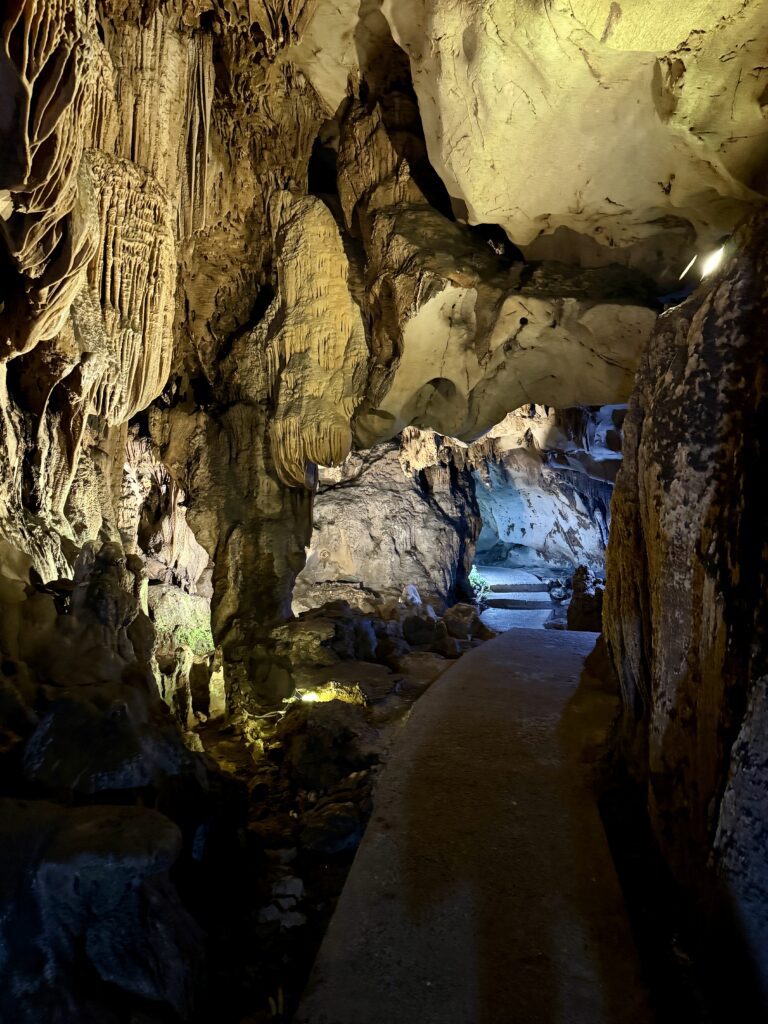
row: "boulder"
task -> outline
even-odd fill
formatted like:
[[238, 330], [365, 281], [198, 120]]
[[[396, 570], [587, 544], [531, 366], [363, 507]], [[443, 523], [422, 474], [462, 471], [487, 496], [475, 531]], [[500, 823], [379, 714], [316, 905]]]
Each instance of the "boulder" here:
[[272, 755], [280, 760], [291, 781], [297, 786], [312, 790], [324, 790], [330, 788], [352, 772], [367, 768], [379, 758], [376, 743], [379, 733], [366, 721], [364, 710], [334, 699], [330, 702], [310, 703], [298, 703], [289, 708], [275, 730], [274, 739], [280, 746]]
[[587, 566], [579, 566], [573, 577], [573, 592], [567, 615], [567, 626], [568, 630], [602, 632], [602, 615], [604, 588], [603, 584]]
[[437, 622], [434, 638], [429, 650], [446, 658], [458, 658], [463, 652], [462, 643], [465, 642], [450, 636], [445, 622]]
[[139, 689], [105, 687], [99, 692], [90, 692], [87, 696], [74, 693], [54, 702], [43, 716], [23, 750], [23, 770], [27, 780], [45, 788], [49, 794], [67, 798], [140, 790], [150, 787], [160, 793], [169, 788], [176, 789], [181, 785], [202, 793], [208, 784], [202, 760], [186, 748], [180, 735], [159, 702], [153, 707]]
[[488, 639], [496, 634], [482, 623], [475, 606], [468, 604], [460, 603], [453, 606], [446, 611], [442, 620], [445, 625], [449, 635], [455, 639], [461, 640], [476, 639]]
[[308, 812], [305, 817], [300, 839], [302, 846], [314, 853], [328, 856], [355, 849], [361, 840], [367, 819], [358, 806], [352, 802], [330, 802], [319, 805]]
[[47, 802], [0, 799], [0, 1019], [18, 1024], [39, 1024], [42, 1020], [74, 1024], [118, 1024], [131, 1004], [157, 1008], [186, 1020], [194, 1008], [201, 983], [204, 947], [202, 931], [184, 908], [168, 876], [181, 851], [182, 837], [174, 823], [155, 811], [131, 807], [82, 807], [68, 810]]
[[406, 687], [410, 686], [418, 689], [425, 688], [431, 684], [448, 668], [449, 662], [444, 657], [432, 652], [413, 652], [405, 654], [397, 660], [397, 670], [402, 673], [405, 678]]
[[406, 617], [403, 621], [402, 627], [404, 640], [413, 647], [429, 645], [435, 642], [437, 634], [437, 623], [429, 618], [414, 614]]

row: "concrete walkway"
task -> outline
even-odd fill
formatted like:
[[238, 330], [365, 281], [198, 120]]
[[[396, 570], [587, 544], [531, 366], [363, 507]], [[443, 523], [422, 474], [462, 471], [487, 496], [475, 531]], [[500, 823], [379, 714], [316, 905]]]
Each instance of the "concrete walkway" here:
[[522, 629], [509, 632], [464, 655], [417, 704], [380, 781], [374, 812], [315, 966], [295, 1024], [649, 1024], [651, 1016], [618, 882], [590, 787], [585, 757], [603, 737], [615, 705], [612, 698], [591, 689], [574, 696], [584, 658], [594, 646], [595, 635]]

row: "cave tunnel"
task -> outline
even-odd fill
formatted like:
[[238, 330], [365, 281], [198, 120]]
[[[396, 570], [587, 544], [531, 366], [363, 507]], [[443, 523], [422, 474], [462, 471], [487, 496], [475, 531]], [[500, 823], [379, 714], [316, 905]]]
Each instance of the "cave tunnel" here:
[[768, 536], [766, 529], [768, 250], [768, 3], [620, 0], [0, 0], [0, 1024], [755, 1024], [768, 1020]]

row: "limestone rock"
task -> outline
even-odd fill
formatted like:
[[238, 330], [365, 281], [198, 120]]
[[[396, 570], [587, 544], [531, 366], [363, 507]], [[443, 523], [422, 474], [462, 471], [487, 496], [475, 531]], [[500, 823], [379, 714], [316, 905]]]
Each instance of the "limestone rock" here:
[[104, 993], [109, 986], [123, 1003], [148, 1000], [185, 1019], [195, 1004], [204, 952], [203, 933], [182, 905], [167, 875], [181, 853], [181, 833], [171, 821], [152, 810], [130, 807], [81, 807], [68, 810], [46, 802], [0, 800], [0, 856], [2, 871], [0, 942], [4, 978], [0, 991], [0, 1013], [4, 1019], [33, 1024], [43, 1019], [118, 1022], [114, 997]]
[[314, 5], [298, 42], [286, 53], [286, 57], [302, 69], [323, 101], [328, 116], [334, 115], [346, 97], [349, 78], [360, 78], [360, 68], [376, 60], [384, 43], [391, 40], [389, 26], [381, 13], [379, 0], [338, 0], [332, 3], [321, 2]]
[[349, 850], [354, 850], [359, 844], [363, 834], [366, 822], [366, 815], [352, 802], [333, 802], [318, 805], [306, 814], [300, 838], [302, 846], [315, 853], [330, 856]]
[[572, 595], [567, 611], [567, 629], [574, 630], [601, 632], [604, 588], [601, 581], [597, 580], [594, 573], [586, 566], [579, 566], [573, 576], [572, 587]]
[[[518, 246], [561, 228], [597, 242], [586, 248], [594, 260], [617, 259], [616, 246], [636, 249], [625, 257], [672, 281], [675, 268], [658, 261], [659, 242], [675, 251], [674, 236], [689, 247], [695, 234], [704, 248], [734, 227], [767, 184], [760, 174], [768, 149], [763, 117], [768, 16], [761, 4], [681, 2], [660, 18], [644, 4], [559, 0], [545, 5], [516, 0], [416, 1], [408, 5], [387, 0], [381, 5], [397, 41], [409, 54], [432, 161], [461, 213], [472, 223], [499, 223]], [[678, 246], [680, 269], [687, 262]]]
[[402, 625], [404, 640], [413, 647], [419, 647], [432, 645], [436, 639], [437, 625], [435, 621], [419, 615], [410, 615], [404, 618]]
[[211, 593], [209, 555], [197, 540], [187, 521], [186, 494], [158, 457], [157, 450], [150, 440], [136, 432], [129, 436], [126, 449], [117, 519], [121, 540], [127, 552], [139, 554], [144, 558], [145, 571], [149, 580], [176, 586], [184, 592], [210, 599]]
[[406, 678], [410, 686], [418, 688], [425, 687], [433, 683], [446, 669], [450, 662], [436, 654], [427, 652], [410, 652], [399, 658], [397, 662], [397, 668]]
[[483, 521], [483, 531], [479, 537], [477, 559], [482, 565], [502, 561], [511, 566], [569, 568], [586, 560], [597, 568], [603, 567], [610, 519], [611, 484], [591, 478], [582, 472], [562, 468], [529, 445], [506, 451], [473, 445], [478, 467], [476, 491]]
[[156, 634], [155, 651], [168, 652], [182, 648], [189, 649], [195, 657], [202, 658], [213, 654], [214, 648], [210, 625], [210, 604], [204, 597], [186, 594], [177, 587], [166, 585], [149, 587], [149, 605]]
[[296, 704], [289, 709], [275, 731], [275, 737], [283, 746], [283, 768], [297, 785], [315, 789], [328, 789], [351, 772], [369, 767], [377, 758], [375, 743], [377, 733], [365, 720], [360, 709], [340, 701], [325, 703]]
[[585, 271], [559, 264], [511, 265], [480, 244], [466, 227], [450, 221], [425, 204], [393, 206], [374, 213], [368, 257], [375, 271], [368, 300], [374, 314], [373, 369], [366, 401], [354, 420], [358, 439], [368, 445], [411, 424], [472, 441], [527, 401], [563, 408], [581, 403], [598, 405], [625, 401], [640, 354], [656, 319], [649, 280], [616, 266], [600, 271]]
[[[745, 896], [748, 880], [766, 876], [765, 845], [734, 822], [733, 808], [765, 784], [765, 765], [758, 754], [753, 762], [744, 748], [761, 707], [759, 694], [765, 678], [766, 579], [765, 482], [764, 466], [768, 392], [761, 326], [768, 314], [766, 220], [760, 215], [737, 236], [720, 271], [685, 303], [662, 316], [643, 361], [625, 424], [624, 461], [617, 480], [608, 553], [605, 628], [610, 653], [623, 688], [630, 761], [648, 785], [650, 814], [656, 836], [678, 877], [687, 885], [705, 886], [705, 864], [714, 843], [720, 815], [724, 816], [719, 842], [724, 852], [723, 872], [737, 898], [744, 929], [755, 938], [763, 927], [753, 903]], [[765, 980], [765, 956], [755, 948]]]
[[748, 947], [753, 951], [757, 962], [763, 996], [768, 996], [768, 865], [764, 853], [767, 841], [764, 809], [768, 791], [767, 707], [768, 679], [764, 678], [756, 680], [739, 734], [732, 748], [729, 780], [723, 795], [715, 840], [715, 849], [720, 873], [735, 905], [738, 920], [746, 935]]
[[1, 128], [4, 157], [0, 186], [4, 209], [0, 224], [6, 255], [18, 277], [6, 279], [0, 321], [0, 359], [31, 349], [41, 340], [53, 339], [64, 326], [72, 302], [83, 286], [85, 268], [98, 243], [80, 204], [78, 175], [91, 114], [94, 56], [97, 46], [92, 10], [77, 0], [27, 0], [10, 4], [2, 25], [2, 75], [6, 105]]
[[447, 610], [441, 620], [447, 629], [449, 636], [459, 640], [482, 639], [487, 639], [494, 635], [493, 631], [487, 628], [481, 621], [476, 608], [472, 604], [458, 603]]
[[87, 164], [94, 183], [100, 232], [99, 249], [89, 265], [88, 283], [92, 293], [98, 296], [109, 348], [109, 362], [98, 390], [92, 400], [94, 411], [110, 423], [122, 423], [148, 405], [162, 391], [170, 371], [172, 355], [172, 327], [177, 266], [171, 202], [159, 183], [128, 161], [114, 160], [95, 150], [88, 154]]
[[276, 409], [271, 425], [275, 463], [284, 484], [304, 486], [311, 463], [332, 466], [342, 462], [351, 447], [350, 422], [361, 392], [367, 349], [361, 314], [349, 291], [347, 261], [340, 235], [328, 208], [314, 197], [293, 198], [287, 193], [275, 197], [273, 215], [276, 222], [276, 255], [278, 263], [278, 296], [252, 339], [234, 349], [233, 360], [234, 385], [238, 392], [254, 401], [267, 389], [275, 395]]
[[353, 453], [339, 470], [321, 474], [320, 489], [314, 503], [314, 530], [305, 568], [298, 577], [294, 593], [294, 608], [305, 608], [327, 597], [332, 583], [357, 605], [359, 592], [364, 604], [372, 592], [382, 599], [398, 599], [406, 586], [415, 585], [424, 600], [442, 608], [451, 601], [467, 593], [467, 575], [471, 567], [473, 543], [479, 529], [472, 477], [464, 462], [463, 449], [429, 432], [408, 430], [398, 442], [383, 443], [369, 452]]

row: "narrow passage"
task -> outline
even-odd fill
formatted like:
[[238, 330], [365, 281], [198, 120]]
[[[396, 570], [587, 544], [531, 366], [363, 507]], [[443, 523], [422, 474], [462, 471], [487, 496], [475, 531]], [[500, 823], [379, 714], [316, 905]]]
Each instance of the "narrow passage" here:
[[652, 1020], [621, 892], [590, 784], [589, 757], [604, 736], [615, 705], [612, 697], [593, 689], [577, 688], [584, 660], [594, 645], [596, 634], [514, 629], [468, 653], [418, 702], [381, 779], [373, 815], [317, 961], [304, 1001], [295, 1019], [298, 1024], [646, 1024]]

